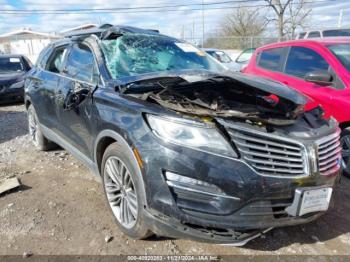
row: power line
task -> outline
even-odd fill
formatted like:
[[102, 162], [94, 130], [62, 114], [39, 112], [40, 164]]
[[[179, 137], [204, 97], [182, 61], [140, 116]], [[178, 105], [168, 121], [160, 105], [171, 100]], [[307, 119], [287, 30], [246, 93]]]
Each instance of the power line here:
[[[83, 11], [96, 10], [100, 11], [109, 10], [125, 10], [146, 9], [152, 9], [169, 8], [178, 7], [199, 6], [206, 6], [219, 5], [235, 3], [261, 2], [264, 0], [231, 0], [229, 1], [223, 1], [215, 2], [201, 3], [181, 4], [171, 5], [143, 6], [129, 7], [99, 8], [88, 8], [66, 9], [30, 9], [32, 10], [26, 9], [15, 9], [11, 10], [7, 9], [0, 9], [0, 11], [6, 10], [11, 11], [39, 11], [37, 12], [46, 11], [77, 11], [75, 10]], [[50, 3], [48, 4], [41, 4], [47, 6], [51, 5]]]
[[[4, 15], [11, 14], [27, 14], [31, 15], [36, 14], [64, 14], [69, 13], [74, 14], [74, 13], [78, 14], [103, 13], [148, 13], [171, 12], [175, 12], [198, 11], [203, 9], [198, 7], [182, 9], [172, 9], [175, 7], [202, 6], [202, 4], [182, 4], [184, 5], [173, 5], [155, 6], [133, 7], [109, 8], [95, 8], [85, 9], [81, 8], [77, 9], [34, 9], [30, 10], [26, 9], [15, 9], [11, 10], [5, 9], [0, 9], [0, 14]], [[268, 7], [271, 6], [267, 4], [253, 5], [248, 5], [244, 6], [240, 5], [219, 7], [211, 7], [214, 5], [221, 5], [225, 4], [257, 2], [262, 0], [237, 0], [235, 1], [226, 1], [211, 3], [204, 3], [203, 5], [207, 6], [206, 10], [215, 10], [232, 9], [244, 7]], [[323, 3], [336, 1], [334, 0], [315, 0], [313, 1], [303, 2], [306, 4]], [[298, 3], [293, 3], [293, 2], [289, 4], [300, 4]], [[147, 10], [149, 9], [156, 9], [154, 10]]]

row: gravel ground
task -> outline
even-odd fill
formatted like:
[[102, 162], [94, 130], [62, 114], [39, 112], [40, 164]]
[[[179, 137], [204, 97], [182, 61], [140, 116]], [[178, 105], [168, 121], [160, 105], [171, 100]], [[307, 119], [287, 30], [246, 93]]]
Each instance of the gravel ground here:
[[[335, 207], [322, 217], [316, 221], [306, 225], [275, 229], [264, 236], [253, 241], [242, 248], [199, 243], [186, 240], [158, 238], [154, 237], [146, 241], [136, 241], [125, 236], [120, 232], [115, 224], [104, 199], [102, 187], [84, 166], [63, 150], [47, 152], [38, 152], [31, 145], [27, 134], [26, 115], [23, 105], [0, 106], [0, 178], [16, 176], [20, 179], [23, 185], [20, 189], [0, 196], [0, 255], [21, 255], [25, 252], [31, 252], [35, 254], [91, 254], [186, 255], [226, 255], [235, 254], [254, 255], [258, 254], [291, 255], [319, 254], [332, 255], [350, 255], [350, 202], [348, 201], [350, 180], [343, 178], [341, 183], [334, 191]], [[109, 242], [104, 241], [106, 237], [110, 238]]]

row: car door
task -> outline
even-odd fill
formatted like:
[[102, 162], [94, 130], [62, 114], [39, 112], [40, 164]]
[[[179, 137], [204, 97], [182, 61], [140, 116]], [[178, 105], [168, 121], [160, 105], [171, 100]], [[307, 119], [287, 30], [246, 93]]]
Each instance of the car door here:
[[[61, 82], [60, 80], [58, 91], [60, 95], [57, 97], [58, 111], [58, 116], [60, 124], [59, 133], [66, 141], [81, 153], [89, 157], [93, 143], [92, 132], [96, 123], [92, 121], [93, 106], [92, 93], [96, 87], [98, 82], [98, 70], [95, 58], [92, 51], [86, 44], [76, 43], [71, 48], [67, 56], [63, 71], [64, 77]], [[75, 99], [78, 98], [79, 102]]]
[[[344, 87], [343, 83], [333, 70], [327, 60], [314, 50], [308, 47], [296, 46], [292, 46], [289, 51], [288, 56], [283, 71], [285, 77], [283, 82], [288, 85], [294, 87], [315, 100], [322, 105], [326, 112], [326, 117], [333, 115], [334, 117], [334, 97], [337, 96], [338, 90], [343, 89]], [[332, 81], [330, 85], [326, 86], [306, 81], [305, 80], [305, 76], [309, 73], [318, 71], [329, 72], [332, 76]]]
[[[332, 69], [329, 63], [319, 54], [314, 50], [307, 47], [297, 46], [287, 46], [263, 50], [258, 56], [256, 62], [255, 73], [283, 83], [305, 94], [311, 98], [317, 103], [322, 105], [326, 112], [326, 117], [331, 115], [335, 116], [336, 112], [333, 112], [334, 104], [332, 100], [333, 96], [338, 92], [338, 89], [345, 88], [341, 80]], [[317, 70], [330, 72], [333, 77], [333, 81], [331, 85], [327, 87], [318, 85], [314, 83], [308, 82], [304, 79], [306, 74]], [[311, 102], [311, 107], [313, 106]]]
[[55, 131], [56, 129], [58, 120], [57, 115], [57, 107], [55, 98], [56, 98], [59, 83], [61, 79], [62, 64], [64, 59], [67, 52], [67, 45], [61, 45], [53, 48], [47, 53], [42, 55], [44, 56], [40, 61], [41, 63], [37, 65], [35, 71], [29, 75], [31, 86], [32, 93], [31, 98], [36, 111], [41, 113], [37, 114], [41, 124]]

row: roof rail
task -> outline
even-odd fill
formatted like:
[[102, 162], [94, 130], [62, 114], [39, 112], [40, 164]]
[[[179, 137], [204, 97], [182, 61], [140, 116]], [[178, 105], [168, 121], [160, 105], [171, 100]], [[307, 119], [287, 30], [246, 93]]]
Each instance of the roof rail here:
[[70, 32], [63, 34], [64, 37], [69, 38], [79, 36], [88, 36], [94, 34], [98, 36], [98, 37], [100, 36], [102, 32], [106, 31], [106, 28], [94, 28], [92, 29], [78, 30]]
[[109, 31], [113, 32], [113, 29], [122, 33], [124, 32], [135, 33], [144, 33], [142, 32], [154, 33], [159, 34], [159, 30], [153, 29], [144, 29], [128, 26], [116, 26], [109, 24], [104, 24], [96, 28], [89, 29], [85, 29], [68, 32], [62, 35], [66, 38], [77, 37], [82, 37], [86, 36], [86, 37], [93, 34], [97, 36], [97, 37], [101, 37], [102, 33]]

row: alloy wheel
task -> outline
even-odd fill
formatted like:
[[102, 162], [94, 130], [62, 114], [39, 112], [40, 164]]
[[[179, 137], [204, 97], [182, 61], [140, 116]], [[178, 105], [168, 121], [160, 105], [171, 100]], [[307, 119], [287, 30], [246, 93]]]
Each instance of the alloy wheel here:
[[138, 204], [137, 195], [135, 190], [135, 186], [131, 176], [130, 172], [123, 161], [117, 157], [112, 156], [107, 159], [105, 164], [104, 177], [104, 182], [105, 190], [109, 204], [111, 208], [113, 213], [121, 225], [126, 228], [132, 228], [136, 223], [138, 215]]
[[35, 115], [34, 115], [32, 111], [29, 111], [28, 118], [28, 127], [30, 136], [34, 144], [37, 145], [38, 143], [37, 130], [38, 132], [38, 126]]

